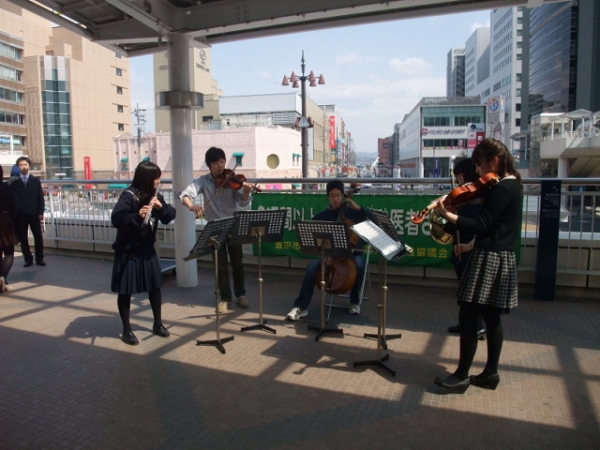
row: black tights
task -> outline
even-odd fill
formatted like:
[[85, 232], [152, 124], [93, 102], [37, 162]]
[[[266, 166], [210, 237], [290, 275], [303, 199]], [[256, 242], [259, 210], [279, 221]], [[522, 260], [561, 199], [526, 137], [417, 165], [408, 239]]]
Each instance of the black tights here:
[[0, 276], [3, 276], [6, 282], [9, 273], [12, 267], [14, 260], [14, 245], [8, 245], [10, 246], [2, 247], [0, 249], [1, 272]]
[[485, 324], [487, 341], [488, 359], [482, 374], [487, 375], [497, 374], [499, 361], [503, 343], [503, 333], [500, 316], [500, 311], [496, 308], [466, 302], [461, 303], [459, 317], [461, 329], [460, 342], [460, 353], [459, 364], [455, 374], [459, 379], [466, 379], [469, 375], [469, 371], [476, 352], [478, 343], [477, 332], [480, 328], [479, 324], [482, 318]]
[[[123, 329], [124, 333], [132, 331], [129, 318], [130, 314], [130, 310], [131, 294], [119, 294], [117, 298], [118, 308], [123, 325]], [[154, 318], [154, 325], [158, 326], [162, 324], [161, 313], [162, 297], [160, 289], [156, 289], [149, 292], [149, 298]]]

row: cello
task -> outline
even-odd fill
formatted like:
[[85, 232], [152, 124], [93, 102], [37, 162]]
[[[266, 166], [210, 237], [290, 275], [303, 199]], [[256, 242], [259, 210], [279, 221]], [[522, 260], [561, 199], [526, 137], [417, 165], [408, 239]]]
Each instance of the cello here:
[[[337, 257], [324, 257], [325, 273], [325, 290], [332, 294], [342, 294], [351, 290], [357, 280], [358, 274], [356, 263], [353, 258]], [[347, 200], [352, 198], [355, 193], [359, 191], [359, 186], [352, 186], [344, 195], [344, 200], [340, 208], [340, 213], [336, 221], [346, 223], [349, 227], [355, 224], [344, 216], [343, 211]], [[350, 231], [350, 242], [353, 249], [358, 247], [360, 237], [355, 233]], [[315, 285], [320, 288], [322, 279], [321, 271], [319, 271], [315, 281]]]

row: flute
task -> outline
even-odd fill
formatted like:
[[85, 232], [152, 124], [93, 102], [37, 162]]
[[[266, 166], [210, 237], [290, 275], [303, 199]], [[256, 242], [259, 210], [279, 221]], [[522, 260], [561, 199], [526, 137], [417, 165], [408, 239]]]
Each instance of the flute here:
[[[151, 211], [149, 211], [144, 219], [143, 226], [147, 226], [149, 224], [151, 217], [152, 209], [149, 210]], [[148, 206], [153, 206], [153, 200], [152, 200], [158, 193], [160, 186], [160, 182], [155, 192], [155, 194], [152, 198]]]

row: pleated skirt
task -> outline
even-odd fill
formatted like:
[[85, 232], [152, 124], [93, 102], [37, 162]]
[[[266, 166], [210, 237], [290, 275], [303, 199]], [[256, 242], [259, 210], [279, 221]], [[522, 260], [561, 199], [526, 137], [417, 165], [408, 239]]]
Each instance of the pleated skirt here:
[[466, 267], [461, 277], [456, 293], [456, 298], [459, 302], [469, 302], [492, 306], [507, 312], [518, 305], [518, 274], [515, 253], [510, 251], [491, 251], [475, 248], [469, 256]]
[[4, 213], [0, 212], [0, 247], [5, 247], [16, 244], [19, 242], [14, 230], [14, 224], [13, 220], [8, 213]]
[[111, 287], [112, 292], [130, 295], [157, 289], [162, 285], [162, 275], [159, 260], [156, 254], [146, 257], [115, 254], [112, 274]]

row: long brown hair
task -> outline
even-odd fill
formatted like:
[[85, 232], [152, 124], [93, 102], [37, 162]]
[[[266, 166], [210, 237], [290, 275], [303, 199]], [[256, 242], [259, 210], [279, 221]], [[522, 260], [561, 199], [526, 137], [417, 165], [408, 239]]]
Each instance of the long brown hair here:
[[515, 176], [518, 182], [522, 185], [521, 176], [515, 167], [513, 158], [505, 144], [498, 140], [491, 138], [486, 138], [477, 145], [473, 151], [472, 158], [473, 162], [476, 164], [483, 162], [490, 162], [494, 157], [498, 157], [497, 175], [503, 178], [509, 175]]

